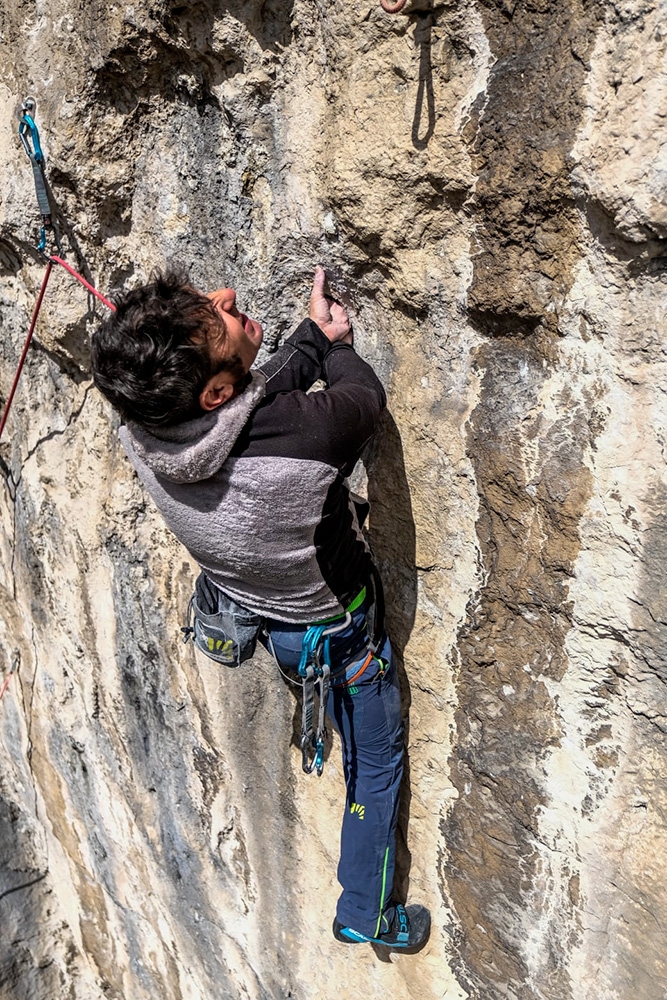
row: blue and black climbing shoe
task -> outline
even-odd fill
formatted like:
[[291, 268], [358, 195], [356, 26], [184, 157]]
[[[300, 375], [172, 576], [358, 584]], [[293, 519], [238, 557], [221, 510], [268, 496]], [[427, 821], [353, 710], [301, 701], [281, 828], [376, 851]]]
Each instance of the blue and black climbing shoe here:
[[417, 951], [427, 942], [430, 930], [430, 913], [426, 907], [415, 904], [406, 907], [398, 904], [385, 911], [382, 917], [380, 934], [375, 937], [362, 934], [334, 919], [333, 928], [334, 937], [339, 941], [346, 943], [369, 943], [391, 949]]

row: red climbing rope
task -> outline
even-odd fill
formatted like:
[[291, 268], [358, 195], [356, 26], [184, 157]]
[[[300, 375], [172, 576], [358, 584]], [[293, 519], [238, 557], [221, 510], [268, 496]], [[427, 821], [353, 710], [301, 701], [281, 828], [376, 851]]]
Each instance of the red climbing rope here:
[[108, 308], [113, 311], [117, 308], [96, 289], [81, 275], [65, 261], [59, 257], [55, 256], [51, 256], [50, 261], [61, 265]]
[[404, 7], [407, 0], [396, 0], [396, 2], [392, 3], [387, 0], [380, 0], [383, 10], [388, 13], [399, 13]]
[[0, 426], [0, 436], [1, 438], [9, 412], [27, 354], [34, 330], [42, 302], [53, 266], [52, 262], [49, 260], [37, 301], [33, 313], [30, 326], [12, 385], [5, 407]]
[[12, 675], [18, 670], [20, 662], [20, 655], [18, 651], [13, 660], [9, 671], [4, 680], [0, 689], [0, 699], [1, 701], [8, 687]]
[[105, 305], [115, 312], [115, 306], [92, 286], [83, 276], [62, 259], [56, 256], [48, 258], [47, 267], [39, 294], [33, 313], [29, 329], [12, 385], [0, 423], [0, 439], [3, 432], [18, 383], [25, 361], [49, 279], [54, 263], [60, 264]]
[[[32, 163], [39, 211], [42, 217], [42, 224], [40, 240], [37, 250], [46, 257], [47, 267], [33, 312], [28, 332], [11, 388], [0, 422], [0, 439], [4, 430], [35, 328], [42, 303], [54, 264], [59, 264], [83, 285], [88, 291], [99, 299], [110, 310], [115, 311], [115, 306], [92, 286], [84, 277], [59, 256], [47, 256], [44, 252], [46, 245], [46, 230], [49, 229], [53, 234], [56, 246], [60, 254], [60, 244], [57, 230], [52, 221], [52, 214], [44, 172], [44, 158], [40, 143], [38, 130], [33, 117], [36, 102], [34, 98], [26, 98], [22, 106], [19, 134], [22, 144]], [[12, 674], [18, 670], [21, 656], [17, 653], [6, 676], [0, 686], [0, 702], [8, 688]]]
[[[54, 263], [60, 264], [105, 305], [114, 312], [116, 307], [100, 293], [78, 272], [62, 259], [56, 256], [48, 257], [46, 270], [32, 316], [30, 325], [12, 385], [0, 423], [0, 438], [1, 438], [18, 384], [32, 338], [40, 310]], [[12, 675], [18, 668], [18, 657], [0, 686], [0, 702], [8, 687]]]

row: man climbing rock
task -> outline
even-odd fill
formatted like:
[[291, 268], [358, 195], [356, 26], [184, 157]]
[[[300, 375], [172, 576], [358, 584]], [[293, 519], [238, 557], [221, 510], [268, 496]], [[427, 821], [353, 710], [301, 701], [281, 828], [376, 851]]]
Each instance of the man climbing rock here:
[[[315, 731], [313, 694], [316, 688], [341, 739], [347, 792], [338, 875], [342, 888], [332, 932], [341, 943], [371, 942], [391, 948], [419, 949], [429, 936], [430, 916], [424, 906], [404, 906], [392, 899], [398, 799], [403, 763], [403, 739], [398, 682], [390, 645], [378, 616], [381, 588], [345, 481], [375, 429], [386, 398], [374, 371], [353, 351], [351, 326], [345, 308], [325, 295], [325, 273], [317, 268], [308, 317], [263, 367], [252, 368], [263, 337], [262, 327], [237, 309], [235, 290], [225, 288], [207, 295], [194, 289], [183, 275], [171, 272], [116, 298], [116, 311], [92, 338], [94, 382], [126, 421], [119, 434], [129, 457], [167, 524], [202, 568], [195, 597], [195, 636], [201, 648], [221, 662], [236, 665], [252, 653], [257, 635], [286, 674], [303, 682], [304, 700], [302, 747], [305, 770], [322, 769], [324, 708]], [[319, 378], [327, 385], [322, 392], [306, 393]]]

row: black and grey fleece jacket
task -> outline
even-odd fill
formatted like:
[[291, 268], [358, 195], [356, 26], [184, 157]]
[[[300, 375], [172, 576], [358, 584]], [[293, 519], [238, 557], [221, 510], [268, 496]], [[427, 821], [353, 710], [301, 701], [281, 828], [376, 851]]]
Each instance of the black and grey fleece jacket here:
[[[330, 342], [315, 323], [306, 319], [268, 362], [251, 372], [251, 380], [243, 392], [221, 407], [194, 420], [154, 431], [130, 422], [119, 433], [126, 452], [169, 527], [213, 581], [233, 599], [261, 615], [301, 625], [339, 614], [353, 599], [367, 580], [370, 556], [358, 525], [346, 480], [372, 434], [387, 399], [375, 372], [349, 345]], [[325, 381], [328, 389], [309, 394], [305, 392], [318, 378]]]

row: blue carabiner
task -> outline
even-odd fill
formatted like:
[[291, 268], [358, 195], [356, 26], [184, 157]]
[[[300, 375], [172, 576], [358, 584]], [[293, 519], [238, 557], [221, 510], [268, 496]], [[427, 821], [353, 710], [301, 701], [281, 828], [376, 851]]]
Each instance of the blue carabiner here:
[[315, 769], [318, 777], [322, 776], [324, 764], [324, 740], [320, 738], [316, 740], [315, 748], [316, 752], [312, 763], [311, 770]]
[[[304, 634], [302, 642], [302, 649], [298, 672], [301, 677], [305, 677], [307, 668], [309, 664], [314, 663], [323, 635], [328, 627], [325, 625], [316, 625], [308, 628]], [[328, 653], [328, 640], [325, 640], [325, 652]], [[316, 669], [317, 676], [321, 674], [320, 670]]]
[[[44, 158], [40, 142], [39, 132], [33, 117], [28, 112], [34, 110], [35, 106], [35, 101], [31, 98], [26, 98], [22, 106], [21, 121], [19, 127], [19, 134], [24, 148], [28, 156], [39, 164], [43, 163]], [[27, 138], [29, 137], [32, 142], [32, 149]]]

